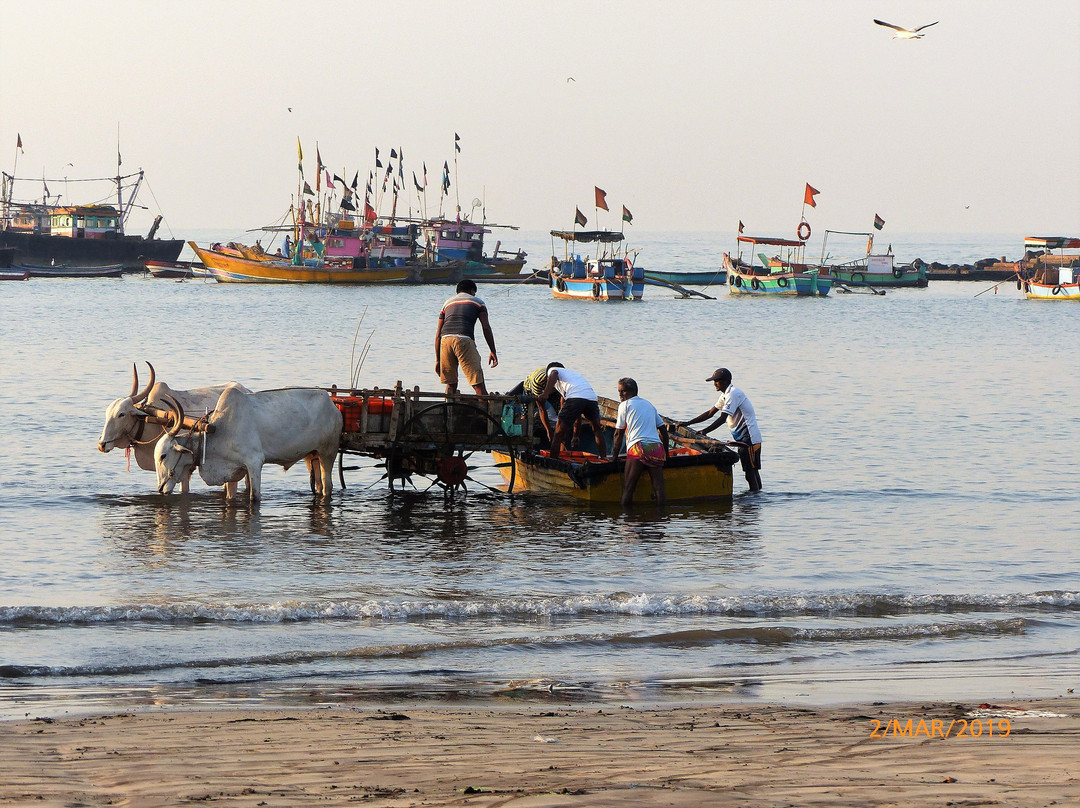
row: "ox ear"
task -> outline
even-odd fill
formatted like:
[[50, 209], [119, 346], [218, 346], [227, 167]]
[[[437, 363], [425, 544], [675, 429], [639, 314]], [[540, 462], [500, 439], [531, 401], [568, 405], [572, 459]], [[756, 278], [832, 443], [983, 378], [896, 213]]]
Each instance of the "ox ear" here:
[[155, 371], [153, 365], [147, 362], [150, 372], [150, 377], [146, 386], [142, 391], [137, 393], [138, 384], [137, 369], [133, 364], [133, 384], [131, 397], [134, 404], [138, 404], [147, 398], [155, 382]]

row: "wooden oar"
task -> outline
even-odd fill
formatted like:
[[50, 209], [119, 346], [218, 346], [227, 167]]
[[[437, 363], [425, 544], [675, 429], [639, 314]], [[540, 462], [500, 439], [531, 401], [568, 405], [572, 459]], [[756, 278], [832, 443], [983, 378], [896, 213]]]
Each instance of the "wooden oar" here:
[[1001, 281], [986, 289], [974, 295], [976, 298], [981, 295], [993, 289], [995, 290], [1001, 285], [1005, 283], [1013, 281], [1015, 279], [1019, 279], [1019, 275], [1017, 274]]

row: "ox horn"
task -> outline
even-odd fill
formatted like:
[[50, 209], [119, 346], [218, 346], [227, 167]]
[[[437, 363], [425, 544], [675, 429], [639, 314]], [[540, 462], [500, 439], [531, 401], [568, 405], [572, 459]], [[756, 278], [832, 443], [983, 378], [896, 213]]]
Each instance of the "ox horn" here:
[[182, 406], [173, 398], [167, 395], [163, 395], [162, 400], [171, 411], [176, 422], [170, 426], [168, 430], [169, 434], [174, 437], [178, 435], [180, 429], [182, 428], [184, 419], [184, 412]]
[[131, 397], [133, 404], [138, 404], [147, 398], [155, 382], [155, 371], [153, 365], [147, 362], [150, 372], [150, 378], [145, 388], [140, 392], [136, 393], [138, 386], [137, 368], [133, 364], [133, 384]]

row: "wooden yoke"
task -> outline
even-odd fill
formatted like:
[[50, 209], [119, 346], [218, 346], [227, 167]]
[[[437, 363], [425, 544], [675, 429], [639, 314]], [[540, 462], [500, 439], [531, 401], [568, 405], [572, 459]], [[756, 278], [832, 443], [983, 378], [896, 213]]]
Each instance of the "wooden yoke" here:
[[[167, 429], [173, 426], [174, 422], [173, 414], [169, 409], [158, 407], [152, 404], [146, 404], [137, 409], [146, 414], [146, 422], [163, 426]], [[206, 422], [207, 416], [193, 417], [185, 414], [183, 421], [183, 428], [199, 432], [214, 433], [215, 426]]]

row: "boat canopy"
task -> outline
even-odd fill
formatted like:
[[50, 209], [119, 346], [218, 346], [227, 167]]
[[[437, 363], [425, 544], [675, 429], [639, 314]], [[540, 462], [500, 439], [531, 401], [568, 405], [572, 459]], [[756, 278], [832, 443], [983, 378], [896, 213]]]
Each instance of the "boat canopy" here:
[[612, 231], [563, 231], [551, 230], [550, 235], [567, 241], [586, 242], [604, 242], [608, 243], [622, 241], [624, 237], [623, 233]]
[[774, 246], [789, 247], [804, 247], [804, 242], [797, 240], [775, 237], [744, 236], [740, 235], [737, 239], [739, 243], [757, 244]]
[[1064, 237], [1059, 236], [1057, 237], [1025, 237], [1025, 247], [1036, 249], [1080, 249], [1080, 238]]

